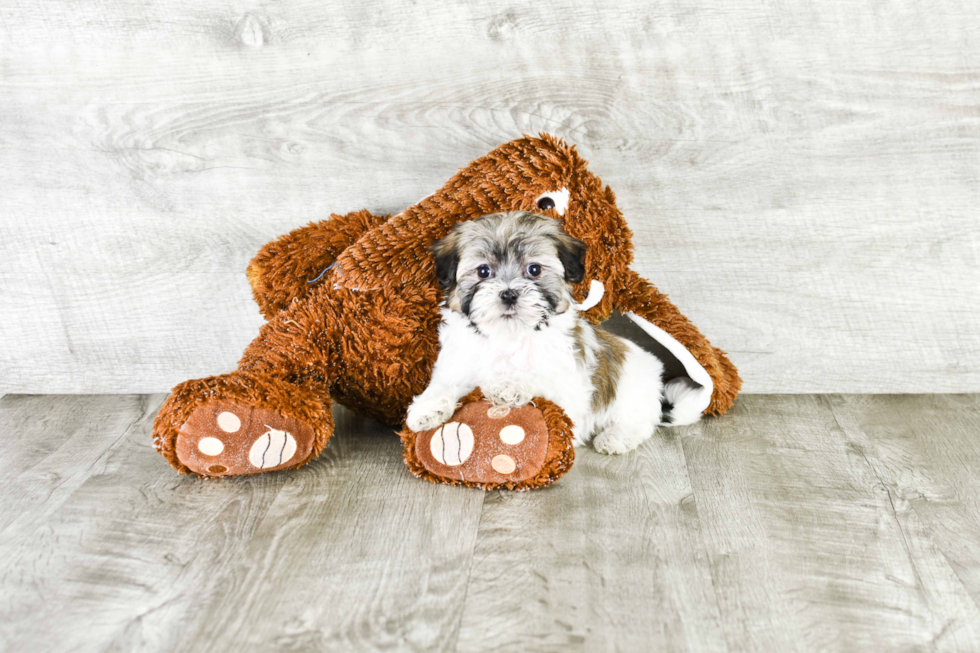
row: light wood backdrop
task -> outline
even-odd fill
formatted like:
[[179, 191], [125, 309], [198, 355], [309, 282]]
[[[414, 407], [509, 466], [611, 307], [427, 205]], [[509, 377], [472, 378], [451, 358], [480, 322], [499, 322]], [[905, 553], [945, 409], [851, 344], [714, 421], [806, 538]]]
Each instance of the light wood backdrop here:
[[333, 0], [128, 2], [4, 0], [0, 22], [0, 392], [146, 392], [166, 390], [180, 380], [229, 370], [262, 323], [245, 281], [244, 266], [261, 244], [298, 225], [349, 210], [397, 211], [433, 191], [461, 166], [505, 140], [544, 129], [577, 143], [596, 173], [612, 186], [636, 236], [638, 270], [666, 292], [741, 369], [747, 392], [980, 391], [980, 4], [972, 0], [818, 0], [780, 3], [632, 0], [614, 2], [461, 3], [339, 2]]

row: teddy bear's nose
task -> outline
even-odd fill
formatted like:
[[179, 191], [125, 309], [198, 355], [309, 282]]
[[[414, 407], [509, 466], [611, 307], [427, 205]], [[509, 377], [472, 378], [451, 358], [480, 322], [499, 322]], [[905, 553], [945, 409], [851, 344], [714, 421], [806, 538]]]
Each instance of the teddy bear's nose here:
[[500, 293], [500, 298], [503, 303], [508, 306], [513, 306], [517, 302], [519, 295], [517, 291], [512, 289], [506, 289]]

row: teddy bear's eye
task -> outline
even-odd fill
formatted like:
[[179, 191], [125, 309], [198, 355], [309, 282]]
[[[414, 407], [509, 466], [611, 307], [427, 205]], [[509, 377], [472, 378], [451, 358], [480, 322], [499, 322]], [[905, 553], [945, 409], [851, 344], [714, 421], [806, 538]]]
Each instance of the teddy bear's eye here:
[[564, 216], [566, 210], [568, 206], [570, 194], [568, 188], [562, 188], [557, 191], [547, 192], [538, 197], [535, 202], [538, 209], [544, 211], [553, 210], [560, 216]]
[[492, 276], [492, 270], [489, 265], [484, 264], [477, 267], [477, 272], [478, 276], [482, 279], [486, 279]]

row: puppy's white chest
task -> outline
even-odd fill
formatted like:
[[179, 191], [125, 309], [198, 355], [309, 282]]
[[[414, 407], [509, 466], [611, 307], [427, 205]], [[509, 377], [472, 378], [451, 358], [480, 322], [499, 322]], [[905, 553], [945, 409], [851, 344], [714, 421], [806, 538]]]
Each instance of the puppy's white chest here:
[[535, 394], [542, 395], [554, 390], [558, 386], [575, 383], [580, 372], [577, 368], [571, 342], [561, 333], [554, 332], [542, 334], [534, 333], [539, 337], [528, 338], [518, 343], [496, 343], [484, 349], [484, 366], [485, 378], [500, 380], [512, 379], [532, 388]]
[[516, 373], [530, 373], [542, 367], [542, 358], [554, 358], [547, 356], [542, 357], [542, 352], [528, 343], [521, 343], [513, 347], [501, 346], [487, 348], [487, 355], [492, 358], [491, 365], [501, 371], [511, 370]]
[[587, 373], [576, 361], [574, 342], [565, 329], [553, 328], [516, 335], [513, 339], [491, 338], [479, 333], [457, 314], [447, 313], [440, 328], [441, 351], [440, 359], [466, 377], [469, 385], [479, 387], [489, 383], [512, 380], [531, 388], [535, 394], [546, 397], [565, 388], [580, 385], [582, 375]]

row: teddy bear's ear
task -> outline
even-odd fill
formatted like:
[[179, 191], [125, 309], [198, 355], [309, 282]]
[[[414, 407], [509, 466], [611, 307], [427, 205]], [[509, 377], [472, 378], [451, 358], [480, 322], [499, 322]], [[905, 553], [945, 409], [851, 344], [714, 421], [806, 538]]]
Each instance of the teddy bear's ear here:
[[444, 291], [449, 292], [455, 287], [457, 270], [459, 261], [458, 244], [459, 238], [457, 233], [453, 232], [444, 238], [434, 243], [430, 248], [434, 255], [437, 280]]
[[585, 275], [585, 261], [587, 246], [585, 242], [564, 233], [555, 235], [557, 255], [564, 268], [565, 278], [569, 282], [577, 284], [583, 282]]

